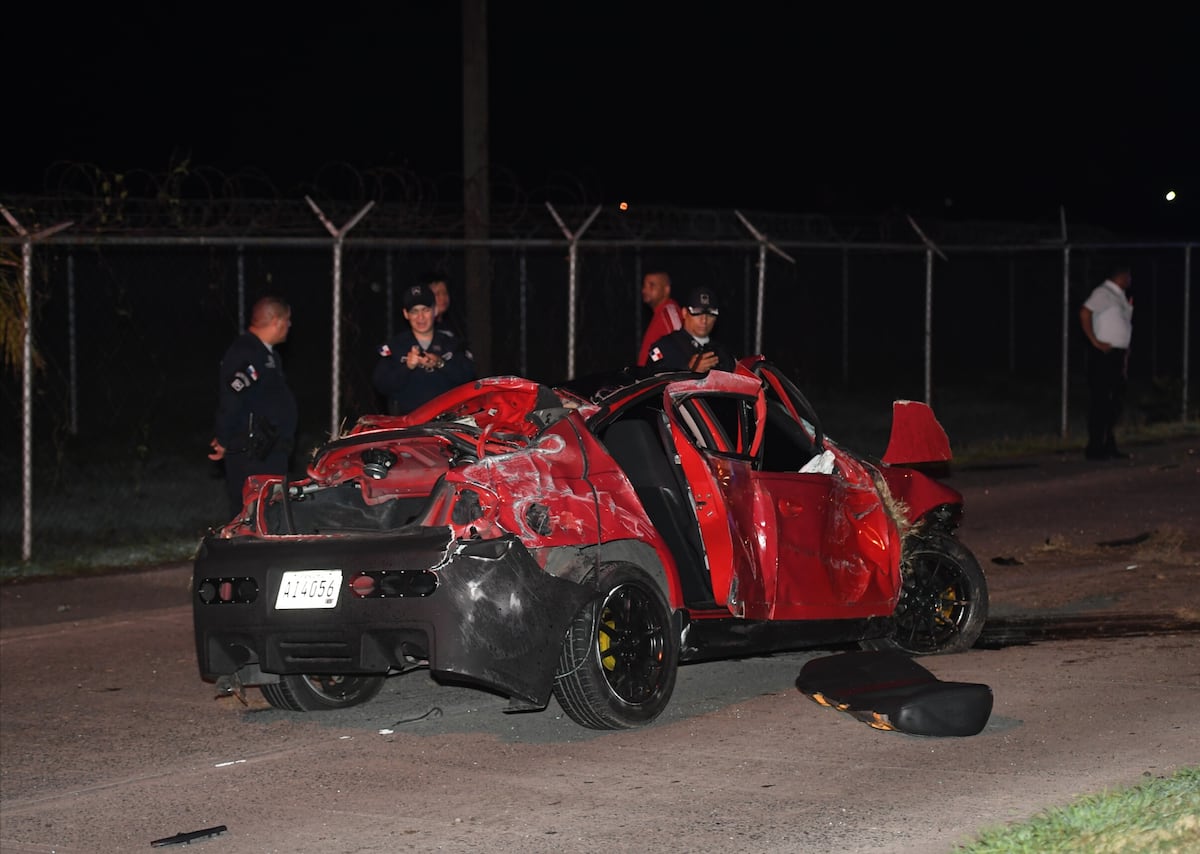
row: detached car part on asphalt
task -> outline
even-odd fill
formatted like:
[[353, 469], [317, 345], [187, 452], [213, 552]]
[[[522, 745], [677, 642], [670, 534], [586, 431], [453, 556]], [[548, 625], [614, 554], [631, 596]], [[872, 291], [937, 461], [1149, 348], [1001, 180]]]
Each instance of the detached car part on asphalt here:
[[243, 511], [202, 541], [195, 561], [192, 599], [200, 676], [230, 689], [258, 685], [270, 704], [289, 710], [335, 709], [365, 702], [377, 694], [387, 677], [426, 667], [441, 681], [469, 684], [507, 696], [510, 711], [544, 709], [552, 693], [569, 716], [585, 727], [611, 729], [645, 725], [667, 707], [681, 663], [847, 644], [919, 655], [965, 651], [981, 634], [988, 610], [985, 573], [954, 533], [963, 511], [960, 493], [903, 464], [949, 460], [946, 435], [924, 403], [897, 402], [891, 442], [883, 460], [871, 462], [826, 437], [815, 412], [795, 385], [766, 360], [744, 359], [733, 373], [639, 375], [633, 370], [551, 387], [518, 377], [488, 377], [449, 391], [407, 416], [363, 416], [349, 432], [316, 449], [303, 480], [258, 475], [247, 480]]

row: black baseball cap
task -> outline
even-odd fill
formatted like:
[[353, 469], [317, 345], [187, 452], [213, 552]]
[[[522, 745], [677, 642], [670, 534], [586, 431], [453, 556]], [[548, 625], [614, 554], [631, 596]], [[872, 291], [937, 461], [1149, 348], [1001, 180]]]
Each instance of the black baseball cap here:
[[405, 310], [410, 310], [416, 306], [425, 306], [431, 308], [436, 307], [436, 299], [431, 289], [428, 284], [417, 284], [409, 287], [404, 291], [403, 304]]
[[717, 298], [713, 290], [707, 287], [702, 286], [694, 288], [689, 292], [688, 297], [684, 305], [689, 314], [693, 315], [710, 314], [716, 317], [719, 313], [719, 308]]

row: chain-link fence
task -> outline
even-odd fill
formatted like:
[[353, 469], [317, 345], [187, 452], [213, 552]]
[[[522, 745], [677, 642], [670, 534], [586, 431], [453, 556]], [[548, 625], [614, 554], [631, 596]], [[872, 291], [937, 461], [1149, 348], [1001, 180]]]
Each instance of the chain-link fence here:
[[[605, 209], [573, 245], [546, 213], [503, 220], [506, 237], [474, 242], [444, 235], [383, 235], [375, 217], [396, 226], [397, 217], [383, 209], [366, 211], [357, 227], [335, 240], [309, 211], [306, 235], [297, 223], [262, 234], [196, 227], [196, 233], [151, 233], [132, 227], [67, 228], [33, 243], [14, 235], [1, 240], [29, 256], [33, 343], [44, 367], [32, 373], [31, 405], [34, 439], [70, 434], [100, 440], [118, 454], [178, 444], [202, 453], [211, 434], [219, 358], [245, 322], [246, 308], [261, 291], [280, 293], [293, 305], [293, 329], [281, 353], [302, 412], [301, 446], [314, 444], [361, 414], [382, 411], [370, 379], [379, 346], [402, 320], [396, 294], [426, 269], [442, 269], [450, 277], [453, 313], [462, 321], [485, 312], [493, 346], [479, 361], [484, 374], [522, 374], [547, 383], [632, 363], [648, 316], [640, 297], [641, 276], [652, 268], [670, 271], [677, 299], [699, 284], [716, 289], [722, 303], [716, 333], [736, 354], [762, 353], [785, 368], [837, 424], [836, 436], [866, 443], [879, 452], [893, 398], [930, 399], [954, 441], [1026, 434], [1083, 433], [1085, 340], [1079, 327], [1078, 307], [1116, 259], [1128, 260], [1134, 269], [1135, 326], [1127, 417], [1142, 421], [1194, 419], [1196, 300], [1190, 299], [1192, 243], [1069, 242], [1008, 232], [1006, 241], [964, 243], [936, 225], [922, 230], [875, 224], [867, 238], [844, 225], [722, 212], [682, 212], [641, 219]], [[19, 374], [5, 372], [3, 438], [6, 458], [21, 446], [22, 383]], [[485, 250], [489, 307], [469, 304], [464, 284], [467, 252]], [[561, 220], [577, 228], [595, 209], [565, 208]], [[326, 212], [335, 224], [364, 209], [341, 204]]]
[[[1142, 394], [1134, 403], [1148, 419], [1183, 418], [1194, 367], [1188, 346], [1197, 311], [1188, 291], [1190, 252], [1187, 244], [993, 247], [940, 245], [936, 255], [921, 245], [776, 241], [763, 253], [755, 240], [589, 240], [583, 235], [571, 266], [568, 241], [505, 241], [487, 250], [492, 351], [479, 357], [487, 374], [519, 373], [545, 382], [609, 369], [633, 361], [648, 316], [640, 298], [640, 275], [652, 267], [670, 271], [678, 299], [697, 284], [715, 288], [723, 304], [716, 334], [740, 355], [760, 350], [821, 397], [879, 390], [887, 395], [945, 403], [974, 389], [987, 402], [1003, 387], [1043, 394], [1048, 408], [1039, 416], [1038, 433], [1061, 428], [1061, 392], [1080, 384], [1085, 342], [1078, 326], [1078, 307], [1118, 256], [1133, 262], [1136, 313], [1131, 378]], [[294, 307], [294, 327], [282, 354], [311, 429], [329, 428], [335, 405], [343, 422], [380, 408], [370, 381], [378, 346], [403, 319], [393, 295], [425, 269], [443, 269], [451, 278], [452, 310], [462, 321], [480, 308], [468, 304], [463, 286], [465, 245], [345, 238], [340, 257], [340, 353], [333, 352], [333, 241], [319, 238], [260, 238], [206, 243], [109, 237], [72, 244], [62, 232], [32, 250], [34, 344], [47, 365], [35, 380], [38, 421], [85, 433], [209, 429], [220, 355], [244, 323], [246, 306], [262, 290], [283, 294]], [[7, 375], [3, 399], [10, 414], [20, 397]], [[759, 313], [760, 259], [765, 260]]]

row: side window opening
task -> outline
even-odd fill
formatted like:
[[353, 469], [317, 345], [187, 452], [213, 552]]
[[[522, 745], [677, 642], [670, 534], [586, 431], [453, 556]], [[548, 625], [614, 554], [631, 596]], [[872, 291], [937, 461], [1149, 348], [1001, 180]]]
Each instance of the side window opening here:
[[678, 406], [680, 420], [687, 428], [696, 446], [711, 452], [748, 459], [752, 456], [750, 452], [756, 428], [753, 417], [753, 401], [738, 395], [693, 395]]
[[783, 404], [777, 400], [769, 400], [767, 408], [767, 416], [762, 454], [762, 470], [773, 472], [799, 472], [817, 453], [811, 437], [791, 415]]

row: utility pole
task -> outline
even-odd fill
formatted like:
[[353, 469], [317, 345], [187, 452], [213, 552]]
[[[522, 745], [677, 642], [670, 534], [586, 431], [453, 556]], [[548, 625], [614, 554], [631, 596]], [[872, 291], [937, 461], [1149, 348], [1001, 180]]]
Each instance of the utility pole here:
[[[486, 241], [490, 235], [488, 80], [487, 0], [462, 0], [463, 112], [464, 237], [468, 240]], [[467, 334], [480, 377], [492, 373], [491, 287], [489, 253], [486, 244], [467, 245], [465, 256], [465, 277]]]

